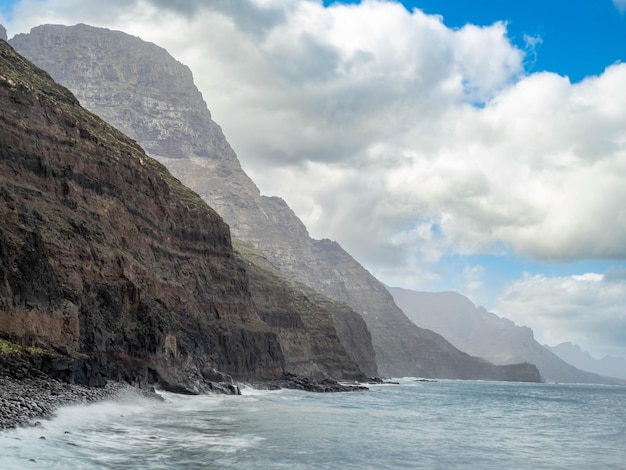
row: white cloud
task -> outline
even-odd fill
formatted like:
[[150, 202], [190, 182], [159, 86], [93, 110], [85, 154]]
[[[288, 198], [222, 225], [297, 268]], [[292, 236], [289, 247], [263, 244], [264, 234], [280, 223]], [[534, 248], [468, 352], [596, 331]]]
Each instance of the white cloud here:
[[469, 294], [474, 296], [479, 295], [481, 291], [483, 291], [485, 287], [483, 283], [482, 276], [484, 271], [484, 267], [479, 265], [471, 267], [467, 266], [464, 270], [464, 275], [466, 282], [466, 290]]
[[[612, 66], [602, 75], [572, 86], [565, 78], [546, 73], [520, 78], [522, 54], [507, 41], [503, 23], [484, 28], [469, 26], [455, 32], [445, 27], [437, 17], [409, 13], [397, 4], [373, 2], [325, 9], [312, 1], [286, 12], [285, 21], [273, 27], [262, 40], [244, 30], [229, 30], [229, 41], [237, 44], [235, 52], [210, 50], [196, 75], [207, 99], [250, 173], [265, 192], [284, 196], [308, 224], [313, 234], [338, 239], [366, 263], [375, 261], [374, 254], [395, 250], [396, 256], [384, 257], [394, 262], [413, 250], [422, 250], [425, 257], [434, 257], [432, 245], [404, 236], [425, 219], [442, 229], [433, 239], [438, 253], [447, 250], [464, 254], [487, 250], [500, 242], [538, 260], [568, 260], [589, 257], [625, 257], [624, 221], [619, 204], [626, 187], [621, 181], [626, 146], [622, 130], [626, 114], [626, 97], [621, 85], [626, 77], [625, 65]], [[486, 101], [484, 108], [470, 105]], [[213, 35], [203, 42], [217, 41]]]
[[613, 2], [616, 8], [621, 12], [625, 12], [626, 10], [626, 0], [613, 0]]
[[626, 337], [626, 282], [624, 275], [588, 273], [582, 275], [563, 277], [549, 277], [541, 275], [527, 275], [522, 279], [509, 285], [498, 301], [496, 312], [501, 315], [512, 319], [518, 323], [530, 326], [534, 329], [539, 341], [552, 345], [567, 341], [571, 341], [599, 356], [609, 354], [626, 356], [624, 341]]
[[543, 38], [538, 35], [534, 35], [524, 34], [523, 38], [525, 45], [525, 50], [527, 55], [526, 60], [527, 67], [532, 68], [536, 62], [538, 54], [537, 51], [537, 47], [543, 43]]
[[[313, 236], [334, 238], [375, 273], [416, 273], [415, 279], [433, 279], [438, 272], [423, 272], [424, 264], [435, 263], [442, 255], [484, 253], [505, 247], [540, 261], [626, 257], [626, 213], [621, 203], [626, 197], [626, 133], [626, 64], [615, 64], [600, 75], [572, 85], [567, 79], [551, 73], [523, 74], [524, 53], [510, 44], [504, 22], [485, 27], [446, 28], [440, 17], [407, 10], [397, 3], [367, 0], [357, 5], [336, 4], [327, 9], [317, 0], [249, 0], [202, 2], [125, 1], [23, 0], [7, 27], [12, 34], [46, 22], [69, 24], [81, 22], [123, 30], [166, 47], [177, 59], [190, 66], [216, 121], [221, 124], [247, 171], [266, 194], [283, 196], [305, 222]], [[540, 39], [526, 38], [530, 53]]]

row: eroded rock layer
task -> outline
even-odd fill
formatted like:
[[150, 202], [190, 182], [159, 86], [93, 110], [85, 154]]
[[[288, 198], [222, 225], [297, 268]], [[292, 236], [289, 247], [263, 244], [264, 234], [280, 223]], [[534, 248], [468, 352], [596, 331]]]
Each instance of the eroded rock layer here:
[[244, 260], [250, 279], [250, 289], [260, 317], [277, 332], [285, 358], [285, 370], [287, 374], [295, 374], [315, 379], [336, 378], [363, 381], [368, 379], [347, 354], [338, 338], [333, 320], [334, 316], [342, 318], [343, 310], [350, 310], [347, 306], [326, 298], [306, 286], [290, 281], [257, 250], [249, 243], [234, 239], [233, 243], [237, 254]]
[[260, 319], [250, 296], [245, 268], [233, 253], [228, 225], [202, 199], [171, 176], [164, 166], [147, 156], [138, 144], [82, 107], [68, 90], [56, 84], [48, 75], [22, 58], [5, 42], [0, 40], [0, 293], [0, 335], [20, 344], [38, 348], [42, 370], [69, 381], [101, 386], [108, 377], [133, 382], [159, 381], [169, 387], [198, 392], [218, 370], [235, 377], [256, 378], [282, 378], [285, 361], [276, 334]]
[[182, 181], [197, 192], [225, 218], [235, 236], [252, 243], [285, 275], [350, 308], [344, 312], [334, 309], [333, 320], [343, 346], [362, 371], [369, 375], [442, 377], [455, 378], [485, 378], [513, 380], [540, 380], [536, 368], [531, 375], [527, 365], [509, 365], [506, 373], [489, 363], [461, 352], [440, 336], [414, 325], [396, 305], [384, 286], [336, 243], [328, 240], [313, 240], [302, 223], [281, 198], [262, 196], [254, 184], [242, 170], [236, 156], [217, 125], [213, 122], [188, 68], [177, 62], [162, 49], [126, 34], [80, 25], [69, 27], [48, 25], [35, 28], [29, 34], [16, 36], [11, 41], [17, 49], [75, 92], [83, 104], [136, 139], [150, 154], [164, 163]]
[[[162, 48], [121, 32], [81, 25], [72, 26], [46, 25], [33, 28], [30, 34], [20, 34], [11, 39], [11, 44], [22, 54], [50, 73], [57, 81], [72, 90], [83, 105], [139, 142], [148, 154], [165, 164], [174, 175], [195, 191], [217, 211], [231, 227], [234, 236], [253, 243], [264, 251], [269, 246], [281, 247], [290, 254], [297, 245], [301, 250], [292, 255], [304, 267], [310, 260], [307, 249], [311, 242], [305, 227], [281, 199], [261, 196], [258, 188], [241, 168], [238, 158], [224, 136], [221, 129], [213, 120], [188, 68], [177, 61]], [[339, 332], [339, 338], [350, 357], [366, 375], [375, 376], [377, 371], [371, 337], [364, 320], [350, 308], [332, 308], [333, 319]], [[282, 268], [271, 251], [273, 263]]]

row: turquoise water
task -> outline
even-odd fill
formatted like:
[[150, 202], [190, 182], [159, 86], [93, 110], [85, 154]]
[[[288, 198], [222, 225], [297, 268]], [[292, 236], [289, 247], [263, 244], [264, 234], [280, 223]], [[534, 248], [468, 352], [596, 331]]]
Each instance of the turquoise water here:
[[244, 388], [242, 397], [210, 396], [192, 397], [164, 394], [165, 402], [129, 397], [120, 400], [62, 408], [55, 418], [36, 428], [25, 428], [0, 434], [0, 468], [91, 469], [220, 469], [225, 468], [284, 469], [381, 469], [385, 468], [436, 469], [472, 468], [499, 469], [626, 469], [626, 387], [607, 386], [445, 381], [421, 382], [405, 377], [399, 385], [374, 385], [369, 392], [342, 394], [315, 394], [290, 390], [258, 391]]

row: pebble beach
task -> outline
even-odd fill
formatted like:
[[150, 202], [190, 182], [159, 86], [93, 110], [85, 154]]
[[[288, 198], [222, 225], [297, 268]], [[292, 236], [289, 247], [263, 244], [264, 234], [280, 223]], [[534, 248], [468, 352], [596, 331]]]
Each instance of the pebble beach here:
[[27, 425], [37, 425], [39, 420], [51, 417], [58, 406], [74, 403], [85, 403], [104, 399], [130, 389], [130, 386], [113, 382], [102, 388], [96, 388], [64, 383], [54, 379], [46, 378], [31, 378], [19, 380], [4, 376], [0, 378], [0, 429], [4, 430]]
[[66, 405], [92, 402], [112, 397], [118, 394], [128, 392], [158, 397], [157, 394], [146, 392], [127, 384], [116, 382], [109, 382], [105, 387], [91, 387], [63, 382], [50, 377], [34, 368], [27, 361], [5, 355], [0, 357], [0, 431], [15, 428], [21, 426], [36, 426], [40, 420], [53, 416], [56, 409], [61, 406]]

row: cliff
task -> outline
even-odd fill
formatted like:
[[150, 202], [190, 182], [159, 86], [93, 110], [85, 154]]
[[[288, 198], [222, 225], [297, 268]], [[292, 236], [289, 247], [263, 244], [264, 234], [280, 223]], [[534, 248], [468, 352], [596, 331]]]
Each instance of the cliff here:
[[245, 267], [233, 254], [228, 226], [201, 198], [184, 186], [161, 165], [146, 155], [137, 143], [81, 107], [71, 93], [13, 51], [6, 42], [0, 41], [0, 298], [0, 336], [22, 345], [35, 347], [37, 365], [50, 374], [74, 382], [100, 386], [109, 378], [143, 383], [156, 381], [173, 390], [195, 392], [210, 388], [212, 381], [224, 378], [216, 370], [240, 378], [274, 379], [283, 375], [284, 359], [277, 335], [259, 318], [250, 294]]
[[333, 320], [333, 316], [341, 317], [341, 309], [350, 309], [322, 296], [304, 286], [289, 280], [258, 251], [249, 243], [234, 239], [235, 253], [245, 262], [250, 281], [250, 289], [260, 317], [276, 331], [285, 357], [285, 371], [289, 374], [302, 375], [316, 379], [337, 378], [364, 381], [368, 379], [349, 357], [339, 341]]
[[[333, 316], [340, 341], [352, 358], [367, 375], [402, 376], [406, 375], [455, 378], [501, 378], [499, 370], [461, 352], [440, 336], [414, 325], [395, 304], [385, 287], [335, 242], [312, 240], [304, 226], [282, 199], [262, 196], [244, 172], [218, 126], [213, 122], [187, 68], [177, 62], [162, 49], [125, 34], [81, 25], [72, 27], [42, 26], [33, 29], [30, 34], [16, 36], [10, 41], [20, 52], [48, 71], [61, 83], [73, 90], [84, 105], [134, 138], [153, 156], [165, 164], [182, 181], [197, 192], [224, 217], [236, 237], [251, 242], [285, 275], [352, 309]], [[525, 366], [519, 366], [520, 378], [528, 378]], [[486, 372], [491, 367], [492, 375]]]
[[[242, 235], [252, 230], [274, 239], [276, 244], [282, 244], [285, 229], [268, 218], [259, 190], [241, 168], [236, 155], [226, 140], [220, 128], [213, 120], [188, 68], [171, 57], [164, 49], [120, 32], [80, 25], [69, 27], [48, 25], [35, 28], [27, 35], [17, 35], [10, 41], [14, 47], [50, 73], [58, 81], [72, 90], [84, 105], [140, 143], [147, 153], [165, 164], [174, 175], [197, 192], [230, 224], [233, 235], [253, 242], [258, 241]], [[337, 309], [333, 319], [341, 331], [350, 331], [353, 336], [340, 338], [349, 355], [368, 376], [378, 375], [370, 335], [362, 318], [348, 309]], [[293, 236], [291, 245], [299, 239]]]
[[602, 384], [615, 383], [611, 379], [581, 370], [566, 362], [536, 341], [533, 332], [530, 328], [515, 325], [512, 321], [498, 316], [474, 305], [469, 299], [455, 292], [421, 292], [405, 289], [388, 287], [396, 302], [411, 320], [442, 335], [457, 347], [470, 354], [482, 357], [496, 364], [510, 364], [518, 362], [528, 362], [536, 365], [545, 381], [568, 383], [598, 383]]

